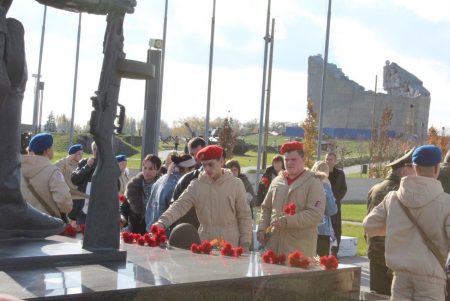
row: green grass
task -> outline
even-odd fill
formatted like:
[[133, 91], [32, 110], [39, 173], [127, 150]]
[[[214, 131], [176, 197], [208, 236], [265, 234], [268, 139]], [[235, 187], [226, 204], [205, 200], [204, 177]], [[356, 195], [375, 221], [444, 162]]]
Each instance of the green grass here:
[[[256, 166], [257, 164], [257, 152], [253, 151], [248, 151], [244, 154], [246, 155], [239, 155], [241, 156], [235, 155], [234, 154], [233, 159], [238, 160], [241, 166], [241, 167]], [[273, 156], [270, 154], [267, 156], [270, 158]]]
[[342, 227], [342, 234], [343, 236], [347, 236], [356, 237], [357, 239], [357, 255], [360, 256], [366, 256], [367, 254], [367, 245], [364, 236], [364, 231], [362, 226], [357, 225], [343, 224]]
[[359, 178], [368, 179], [369, 177], [368, 178], [368, 173], [364, 174], [362, 174], [358, 172], [356, 173], [352, 173], [344, 175], [347, 177], [345, 178]]
[[367, 212], [367, 208], [366, 204], [342, 204], [341, 211], [342, 209], [342, 219], [343, 221], [347, 221], [362, 222]]

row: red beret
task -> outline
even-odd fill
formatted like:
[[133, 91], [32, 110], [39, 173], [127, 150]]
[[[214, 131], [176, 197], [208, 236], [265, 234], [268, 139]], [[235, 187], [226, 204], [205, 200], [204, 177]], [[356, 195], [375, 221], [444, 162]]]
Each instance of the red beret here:
[[284, 155], [287, 151], [288, 152], [296, 150], [303, 150], [303, 143], [296, 141], [292, 142], [289, 142], [282, 145], [280, 149], [280, 154]]
[[223, 148], [219, 146], [215, 145], [209, 145], [199, 151], [196, 155], [196, 159], [200, 161], [207, 160], [218, 159], [222, 157], [223, 152]]

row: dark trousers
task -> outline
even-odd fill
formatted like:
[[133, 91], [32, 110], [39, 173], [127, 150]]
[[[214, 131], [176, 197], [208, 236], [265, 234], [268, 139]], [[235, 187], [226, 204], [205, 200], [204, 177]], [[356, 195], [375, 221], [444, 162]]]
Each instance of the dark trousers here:
[[380, 263], [370, 259], [370, 290], [375, 292], [379, 294], [387, 295], [391, 296], [391, 287], [393, 276], [391, 271], [387, 268], [385, 264]]
[[340, 203], [338, 206], [338, 213], [335, 215], [331, 216], [331, 220], [333, 229], [337, 240], [337, 246], [333, 246], [331, 249], [332, 256], [333, 255], [337, 257], [337, 252], [338, 254], [341, 239], [342, 229], [342, 224], [340, 208]]
[[318, 235], [316, 251], [319, 256], [328, 256], [330, 252], [330, 236], [324, 235]]

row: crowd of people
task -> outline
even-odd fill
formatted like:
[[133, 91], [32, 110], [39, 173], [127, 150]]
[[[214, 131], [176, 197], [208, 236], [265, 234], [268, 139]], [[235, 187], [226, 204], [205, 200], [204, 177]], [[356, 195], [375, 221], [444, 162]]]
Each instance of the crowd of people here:
[[[329, 152], [323, 161], [316, 162], [311, 169], [305, 167], [303, 144], [296, 141], [282, 144], [280, 154], [273, 157], [271, 166], [266, 169], [255, 191], [237, 160], [225, 160], [225, 152], [220, 146], [207, 144], [200, 136], [189, 141], [186, 154], [171, 152], [163, 162], [157, 155], [149, 154], [142, 160], [142, 171], [133, 177], [129, 175], [126, 156], [119, 154], [116, 158], [122, 174], [117, 181], [119, 195], [125, 196], [120, 206], [121, 227], [128, 232], [144, 234], [154, 225], [166, 229], [171, 245], [188, 248], [192, 242], [220, 239], [249, 251], [256, 250], [253, 239], [253, 226], [258, 219], [256, 235], [259, 247], [286, 254], [297, 250], [309, 257], [338, 254], [341, 234], [341, 202], [347, 191], [345, 175], [341, 169], [336, 168], [337, 155]], [[368, 213], [363, 223], [368, 244], [368, 257], [370, 261], [370, 288], [377, 293], [391, 296], [395, 300], [432, 300], [443, 300], [446, 281], [446, 261], [449, 250], [450, 226], [450, 174], [449, 170], [450, 152], [446, 155], [442, 164], [442, 154], [438, 146], [424, 145], [410, 150], [401, 157], [386, 165], [391, 171], [385, 180], [369, 189], [367, 206]], [[50, 134], [42, 133], [32, 137], [28, 149], [30, 154], [22, 156], [22, 173], [21, 191], [30, 204], [43, 212], [63, 220], [78, 229], [85, 221], [88, 208], [91, 181], [96, 165], [96, 144], [91, 143], [92, 157], [83, 158], [83, 146], [77, 143], [69, 148], [67, 156], [53, 164], [53, 139]], [[286, 213], [286, 206], [294, 206], [294, 212]]]

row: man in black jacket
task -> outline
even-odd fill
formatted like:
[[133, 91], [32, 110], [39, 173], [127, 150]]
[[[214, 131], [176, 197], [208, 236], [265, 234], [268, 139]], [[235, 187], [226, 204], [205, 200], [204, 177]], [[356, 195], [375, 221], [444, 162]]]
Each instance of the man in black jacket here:
[[337, 162], [337, 158], [335, 153], [328, 153], [325, 158], [330, 170], [329, 176], [329, 180], [331, 184], [334, 197], [335, 197], [338, 210], [337, 214], [331, 216], [332, 225], [337, 241], [337, 246], [333, 246], [331, 249], [332, 255], [337, 256], [341, 239], [342, 228], [341, 209], [341, 201], [345, 195], [347, 191], [347, 186], [344, 172], [342, 170], [335, 168]]
[[[87, 194], [88, 196], [90, 193], [90, 185], [92, 178], [94, 172], [96, 167], [97, 161], [96, 159], [97, 149], [95, 142], [92, 142], [91, 146], [93, 157], [83, 159], [79, 162], [76, 170], [72, 172], [72, 176], [71, 179], [73, 184], [77, 186], [79, 191]], [[85, 224], [88, 202], [85, 201], [89, 199], [78, 199], [73, 201], [73, 208], [71, 212], [69, 212], [68, 216], [71, 220], [76, 221], [77, 225]]]

